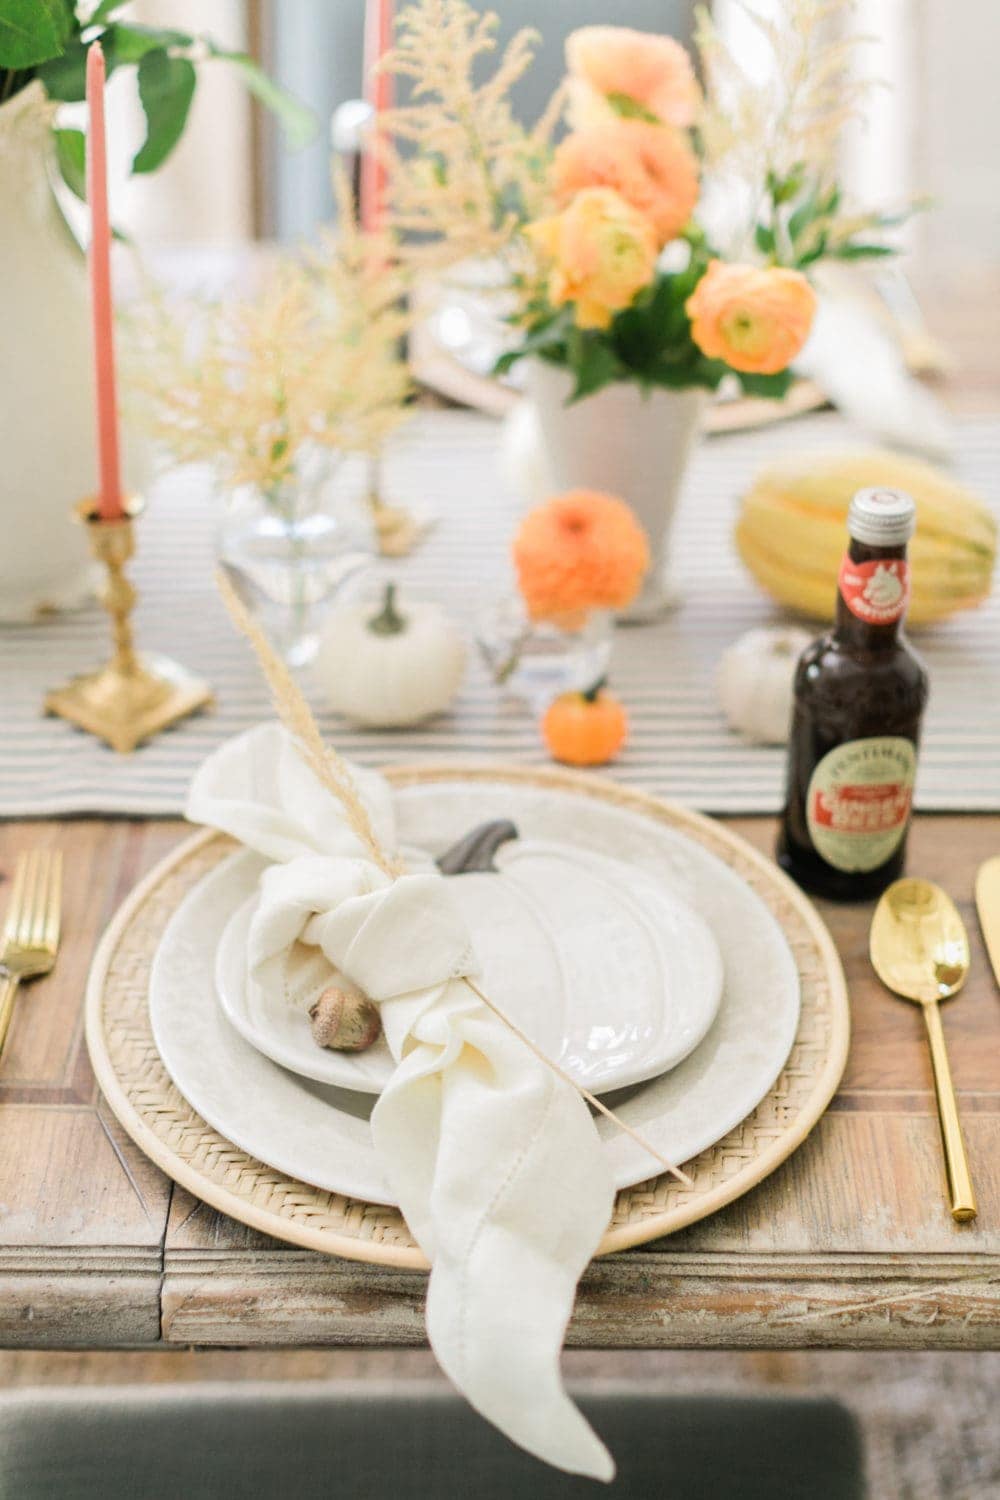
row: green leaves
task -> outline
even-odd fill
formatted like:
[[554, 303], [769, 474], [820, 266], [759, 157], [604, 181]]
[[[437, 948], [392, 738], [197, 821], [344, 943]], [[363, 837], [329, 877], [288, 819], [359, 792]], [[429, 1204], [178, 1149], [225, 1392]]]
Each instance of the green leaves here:
[[[0, 72], [18, 73], [14, 87], [22, 87], [37, 75], [52, 100], [77, 103], [85, 100], [87, 50], [98, 37], [104, 51], [108, 75], [122, 67], [137, 67], [139, 96], [146, 118], [146, 139], [133, 161], [134, 172], [153, 172], [170, 156], [185, 128], [197, 80], [193, 57], [218, 59], [235, 68], [249, 92], [278, 117], [290, 147], [300, 147], [312, 139], [318, 126], [314, 114], [272, 81], [248, 54], [220, 47], [209, 38], [200, 38], [174, 28], [146, 26], [116, 19], [128, 0], [101, 0], [83, 22], [77, 15], [77, 0], [0, 0]], [[74, 192], [83, 196], [82, 140], [75, 131], [56, 131], [56, 145], [63, 176]], [[88, 42], [81, 40], [81, 24]]]
[[742, 373], [738, 375], [743, 390], [746, 395], [775, 399], [783, 397], [792, 385], [794, 378], [792, 371], [787, 369], [771, 375]]
[[605, 100], [615, 114], [624, 119], [635, 119], [658, 125], [663, 123], [658, 116], [639, 101], [628, 95], [620, 92], [612, 92], [604, 96]]
[[64, 181], [73, 193], [82, 200], [86, 202], [86, 158], [85, 137], [82, 131], [72, 129], [55, 129], [54, 134], [58, 164]]
[[44, 85], [49, 98], [63, 102], [79, 102], [85, 99], [86, 83], [86, 64], [87, 48], [80, 39], [79, 35], [74, 35], [67, 43], [62, 53], [48, 61], [38, 68], [37, 73]]
[[851, 260], [890, 257], [898, 253], [896, 247], [869, 243], [849, 241], [835, 248], [831, 253], [838, 259]]
[[250, 93], [275, 115], [282, 127], [288, 145], [294, 150], [309, 143], [314, 137], [318, 128], [318, 122], [312, 111], [271, 80], [248, 54], [224, 49], [209, 40], [207, 44], [211, 57], [226, 61], [237, 70]]
[[871, 213], [845, 214], [839, 184], [809, 179], [800, 166], [784, 179], [769, 171], [767, 178], [767, 199], [764, 216], [755, 228], [755, 247], [774, 264], [804, 270], [824, 257], [851, 260], [889, 257], [897, 252], [893, 245], [881, 243], [871, 237], [905, 222], [918, 203], [902, 213], [890, 214]]
[[101, 38], [109, 73], [116, 67], [139, 62], [149, 53], [156, 50], [177, 49], [191, 49], [196, 42], [192, 36], [176, 30], [128, 24], [116, 23], [107, 28]]
[[568, 365], [576, 380], [576, 384], [570, 399], [572, 403], [594, 393], [609, 384], [629, 376], [628, 368], [622, 363], [615, 347], [602, 332], [591, 330], [582, 330], [574, 326], [570, 331], [567, 343]]
[[33, 67], [58, 55], [69, 36], [73, 21], [72, 12], [63, 0], [0, 0], [0, 69], [19, 71]]
[[172, 152], [184, 130], [196, 84], [196, 74], [193, 64], [185, 58], [171, 57], [164, 48], [156, 47], [143, 55], [138, 68], [139, 97], [147, 120], [147, 138], [132, 162], [133, 171], [143, 173], [155, 171]]
[[101, 0], [91, 15], [89, 24], [93, 26], [103, 23], [106, 19], [125, 6], [130, 0]]

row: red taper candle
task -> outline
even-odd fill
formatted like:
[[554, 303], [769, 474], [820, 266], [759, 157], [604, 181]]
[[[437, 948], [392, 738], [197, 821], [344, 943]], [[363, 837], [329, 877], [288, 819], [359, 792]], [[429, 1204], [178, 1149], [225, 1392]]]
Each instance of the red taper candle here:
[[119, 520], [125, 515], [121, 492], [110, 257], [111, 237], [108, 203], [104, 106], [105, 62], [100, 43], [92, 43], [87, 54], [86, 92], [89, 114], [87, 138], [87, 194], [91, 217], [91, 233], [89, 255], [99, 468], [99, 514], [103, 521]]
[[[393, 0], [367, 0], [365, 13], [364, 52], [365, 96], [375, 111], [374, 129], [378, 128], [378, 114], [393, 107], [394, 97], [393, 78], [391, 74], [377, 70], [377, 65], [393, 45]], [[370, 146], [363, 154], [361, 169], [360, 215], [362, 227], [367, 231], [375, 231], [381, 226], [386, 175], [384, 166]]]

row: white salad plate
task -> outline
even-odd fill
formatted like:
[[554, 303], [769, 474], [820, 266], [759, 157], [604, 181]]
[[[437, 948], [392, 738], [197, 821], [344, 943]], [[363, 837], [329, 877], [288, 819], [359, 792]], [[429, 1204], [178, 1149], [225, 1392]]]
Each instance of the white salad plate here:
[[[569, 789], [472, 779], [419, 783], [396, 790], [401, 842], [438, 853], [486, 817], [512, 819], [527, 844], [568, 846], [615, 863], [629, 867], [630, 895], [649, 884], [675, 898], [674, 910], [692, 909], [708, 927], [715, 945], [698, 951], [722, 955], [723, 984], [718, 1013], [698, 1046], [672, 1069], [613, 1097], [616, 1112], [669, 1160], [684, 1162], [719, 1139], [750, 1113], [771, 1088], [790, 1052], [800, 1015], [797, 967], [780, 926], [759, 896], [735, 871], [684, 833], [632, 810]], [[216, 993], [216, 973], [222, 936], [241, 909], [248, 913], [264, 861], [242, 850], [219, 865], [186, 896], [164, 930], [151, 973], [149, 999], [151, 1025], [162, 1060], [181, 1093], [206, 1121], [235, 1145], [290, 1176], [321, 1188], [379, 1204], [393, 1201], [372, 1144], [369, 1120], [373, 1096], [310, 1079], [265, 1057], [225, 1016]], [[657, 1167], [640, 1145], [603, 1118], [597, 1122], [618, 1188], [630, 1186], [656, 1173]], [[619, 1001], [605, 1020], [616, 1035], [629, 1011], [630, 957], [619, 950], [607, 953], [608, 971], [622, 974]], [[499, 963], [481, 944], [481, 916], [472, 923], [485, 967]], [[535, 1028], [540, 1041], [560, 1036], [561, 1022]], [[701, 942], [702, 924], [687, 924], [690, 942]], [[559, 896], [545, 890], [554, 921]], [[512, 885], [502, 874], [483, 877], [493, 884]], [[552, 1002], [539, 993], [538, 1006]]]
[[[669, 1070], [691, 1052], [704, 1037], [720, 1006], [723, 979], [721, 955], [708, 925], [663, 882], [634, 871], [619, 860], [569, 844], [517, 839], [499, 847], [493, 872], [471, 872], [448, 877], [449, 891], [468, 925], [483, 970], [480, 982], [492, 1001], [544, 1052], [592, 1094], [634, 1085]], [[224, 929], [217, 953], [216, 985], [221, 1005], [232, 1025], [266, 1057], [314, 1081], [371, 1093], [381, 1092], [395, 1067], [384, 1038], [362, 1053], [322, 1050], [311, 1036], [308, 1008], [321, 990], [339, 979], [320, 949], [297, 946], [282, 993], [259, 986], [248, 973], [248, 937], [258, 898], [254, 895], [238, 906]], [[236, 860], [232, 879], [240, 878]]]

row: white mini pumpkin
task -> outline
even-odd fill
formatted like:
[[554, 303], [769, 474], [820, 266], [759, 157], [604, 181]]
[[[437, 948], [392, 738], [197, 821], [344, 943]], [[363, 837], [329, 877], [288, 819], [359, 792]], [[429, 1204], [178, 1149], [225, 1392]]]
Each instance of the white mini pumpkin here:
[[741, 732], [756, 743], [779, 745], [788, 742], [792, 709], [795, 671], [799, 657], [812, 638], [809, 632], [791, 627], [754, 628], [736, 640], [721, 657], [718, 675], [718, 690], [720, 701], [730, 727]]
[[415, 724], [446, 708], [456, 696], [464, 670], [467, 649], [457, 626], [436, 604], [425, 602], [396, 602], [396, 585], [389, 583], [381, 604], [345, 605], [335, 608], [326, 619], [315, 663], [315, 672], [330, 707], [356, 723], [371, 727], [400, 727]]

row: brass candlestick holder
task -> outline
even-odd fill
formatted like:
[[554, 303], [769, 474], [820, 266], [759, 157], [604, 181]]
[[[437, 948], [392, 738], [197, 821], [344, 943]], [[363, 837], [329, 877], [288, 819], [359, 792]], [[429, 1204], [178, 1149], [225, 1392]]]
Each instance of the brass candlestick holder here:
[[114, 750], [128, 754], [142, 742], [213, 701], [209, 686], [168, 657], [136, 653], [130, 617], [138, 594], [123, 572], [135, 549], [133, 524], [144, 509], [142, 500], [134, 496], [125, 502], [125, 518], [118, 520], [102, 520], [93, 498], [74, 506], [74, 517], [85, 525], [93, 557], [107, 568], [107, 580], [100, 597], [111, 618], [114, 648], [111, 660], [97, 671], [74, 679], [45, 696], [45, 712], [59, 716], [106, 741]]

